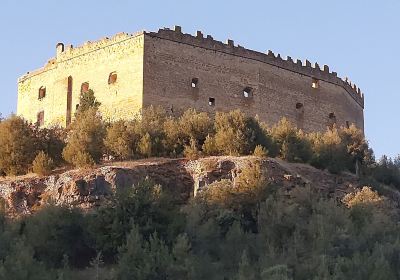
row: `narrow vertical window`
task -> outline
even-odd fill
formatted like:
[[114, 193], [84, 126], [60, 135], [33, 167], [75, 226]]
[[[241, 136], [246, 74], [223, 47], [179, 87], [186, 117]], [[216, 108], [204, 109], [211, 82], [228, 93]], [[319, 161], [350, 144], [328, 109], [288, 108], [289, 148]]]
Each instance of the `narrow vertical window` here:
[[192, 78], [191, 82], [191, 86], [192, 88], [196, 88], [198, 86], [198, 82], [199, 82], [198, 78]]
[[37, 125], [39, 126], [43, 126], [44, 124], [44, 111], [40, 111], [37, 115]]
[[43, 86], [39, 88], [38, 97], [39, 100], [43, 99], [46, 95], [46, 87], [43, 87]]
[[243, 92], [243, 96], [246, 98], [252, 97], [252, 88], [248, 87], [244, 88]]
[[81, 93], [87, 93], [89, 90], [89, 82], [84, 82], [83, 84], [82, 82], [81, 89]]
[[117, 82], [117, 74], [116, 72], [112, 72], [109, 74], [108, 83], [109, 85], [113, 84]]
[[304, 105], [301, 103], [296, 103], [296, 107], [295, 105], [296, 111], [296, 118], [297, 128], [299, 129], [303, 129], [304, 119]]
[[209, 106], [215, 106], [215, 98], [210, 97], [208, 102]]
[[312, 88], [316, 89], [319, 88], [319, 80], [315, 78], [313, 78], [312, 81]]
[[332, 111], [330, 114], [329, 112], [328, 119], [328, 126], [329, 128], [333, 128], [336, 123], [336, 117], [334, 113]]
[[71, 123], [72, 117], [72, 93], [73, 79], [70, 75], [67, 80], [67, 94], [66, 119], [66, 126], [67, 126]]

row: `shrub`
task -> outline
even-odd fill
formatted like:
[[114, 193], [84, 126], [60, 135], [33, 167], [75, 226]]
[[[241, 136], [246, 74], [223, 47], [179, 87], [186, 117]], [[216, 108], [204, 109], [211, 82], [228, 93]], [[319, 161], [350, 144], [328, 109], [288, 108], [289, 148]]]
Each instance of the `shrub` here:
[[62, 152], [65, 146], [66, 133], [65, 129], [59, 127], [41, 128], [36, 127], [35, 132], [37, 140], [37, 145], [39, 149], [45, 152], [53, 160], [55, 165], [59, 166], [65, 163], [62, 156]]
[[29, 125], [26, 121], [19, 117], [15, 116], [12, 116], [0, 122], [0, 170], [4, 172], [8, 175], [17, 175], [26, 173], [28, 170], [37, 153], [38, 148], [33, 126]]
[[81, 212], [75, 209], [73, 210], [63, 207], [47, 206], [39, 211], [34, 215], [25, 220], [25, 226], [20, 229], [26, 240], [34, 249], [36, 258], [47, 265], [48, 267], [57, 268], [61, 267], [65, 254], [74, 266], [83, 267], [89, 264], [90, 259], [95, 254], [87, 243], [85, 228], [85, 220]]
[[208, 134], [212, 133], [212, 122], [208, 114], [204, 112], [198, 112], [194, 109], [187, 109], [184, 113], [179, 119], [178, 124], [179, 122], [179, 129], [183, 137], [182, 142], [184, 144], [190, 144], [191, 140], [193, 139], [202, 146]]
[[283, 159], [292, 162], [308, 162], [311, 157], [312, 152], [311, 147], [309, 142], [302, 131], [298, 131], [296, 127], [292, 124], [284, 117], [280, 122], [271, 128], [271, 134], [275, 142], [278, 146], [280, 151], [279, 156]]
[[[162, 107], [156, 106], [151, 106], [142, 109], [141, 116], [140, 128], [141, 130], [140, 134], [142, 139], [139, 145], [143, 147], [143, 142], [147, 142], [146, 144], [147, 146], [144, 153], [139, 148], [139, 152], [146, 156], [155, 155], [162, 155], [164, 152], [163, 141], [165, 137], [164, 132], [164, 124], [167, 119], [166, 112]], [[152, 151], [149, 153], [150, 149]]]
[[204, 154], [209, 156], [213, 156], [218, 154], [217, 145], [216, 147], [215, 138], [212, 136], [208, 135], [205, 140], [203, 145], [202, 148]]
[[66, 161], [78, 167], [94, 163], [98, 163], [103, 155], [104, 147], [103, 139], [105, 134], [105, 129], [101, 117], [95, 108], [91, 108], [78, 114], [77, 115], [75, 121], [70, 126], [70, 131], [68, 137], [67, 144], [63, 151], [63, 156]]
[[140, 154], [144, 157], [151, 157], [153, 153], [152, 150], [153, 149], [152, 144], [151, 138], [149, 133], [147, 133], [143, 135], [139, 142], [138, 146], [138, 150]]
[[190, 145], [186, 145], [184, 149], [184, 156], [187, 158], [191, 159], [195, 159], [199, 158], [200, 154], [200, 152], [197, 146], [196, 140], [192, 138], [190, 141]]
[[313, 156], [311, 160], [311, 164], [316, 167], [322, 169], [327, 169], [333, 173], [338, 173], [346, 169], [348, 162], [349, 158], [347, 154], [346, 146], [343, 144], [339, 134], [339, 131], [335, 128], [329, 129], [323, 134], [319, 133], [314, 133], [309, 135], [310, 142], [312, 143], [313, 151]]
[[40, 176], [45, 176], [51, 174], [51, 172], [54, 167], [54, 163], [53, 161], [45, 152], [41, 151], [40, 151], [36, 157], [32, 164], [33, 172], [39, 175]]
[[123, 160], [130, 159], [134, 158], [137, 154], [137, 147], [140, 137], [139, 124], [137, 120], [129, 121], [125, 121], [121, 120], [111, 124], [107, 129], [106, 136], [104, 142], [108, 154], [118, 159]]
[[264, 158], [268, 156], [268, 152], [263, 146], [259, 145], [257, 145], [254, 150], [253, 155], [258, 157], [262, 157]]
[[226, 113], [222, 112], [216, 112], [214, 127], [215, 125], [215, 144], [219, 154], [228, 155], [239, 155], [248, 154], [254, 141], [254, 134], [253, 136], [252, 131], [248, 126], [248, 119], [243, 113], [237, 110]]

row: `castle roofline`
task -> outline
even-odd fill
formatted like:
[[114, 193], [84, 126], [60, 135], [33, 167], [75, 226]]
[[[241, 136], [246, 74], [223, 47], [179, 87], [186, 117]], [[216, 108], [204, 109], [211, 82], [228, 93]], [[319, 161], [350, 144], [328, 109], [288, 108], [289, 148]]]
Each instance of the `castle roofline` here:
[[265, 63], [284, 69], [327, 82], [343, 87], [354, 100], [364, 109], [364, 95], [359, 87], [358, 87], [346, 77], [342, 79], [338, 76], [336, 72], [331, 72], [328, 65], [323, 65], [322, 67], [317, 63], [312, 63], [307, 60], [302, 61], [298, 59], [295, 61], [289, 56], [282, 58], [280, 54], [276, 54], [270, 50], [266, 53], [256, 51], [244, 48], [243, 46], [235, 45], [233, 40], [227, 39], [225, 43], [214, 39], [211, 35], [204, 36], [201, 31], [196, 31], [195, 35], [183, 33], [181, 26], [175, 26], [173, 30], [167, 28], [159, 29], [158, 32], [145, 32], [147, 35], [194, 46], [204, 48], [250, 59]]
[[318, 63], [312, 63], [307, 60], [302, 61], [297, 59], [295, 61], [289, 56], [282, 58], [280, 54], [276, 54], [270, 50], [266, 53], [251, 50], [239, 45], [235, 45], [233, 40], [228, 39], [225, 43], [216, 40], [210, 35], [204, 36], [201, 31], [197, 31], [195, 35], [183, 33], [180, 26], [175, 26], [173, 30], [167, 28], [159, 29], [158, 32], [151, 32], [141, 31], [133, 34], [125, 33], [119, 33], [110, 38], [106, 37], [94, 42], [89, 41], [77, 47], [71, 45], [64, 47], [62, 43], [57, 44], [57, 56], [50, 59], [45, 66], [34, 71], [27, 73], [18, 79], [19, 83], [31, 77], [53, 69], [57, 67], [57, 63], [69, 60], [75, 57], [89, 53], [114, 44], [129, 40], [141, 35], [146, 35], [185, 44], [238, 56], [269, 64], [284, 69], [343, 87], [354, 100], [364, 109], [364, 95], [359, 88], [346, 77], [343, 79], [337, 76], [337, 72], [331, 72], [327, 64], [320, 67]]

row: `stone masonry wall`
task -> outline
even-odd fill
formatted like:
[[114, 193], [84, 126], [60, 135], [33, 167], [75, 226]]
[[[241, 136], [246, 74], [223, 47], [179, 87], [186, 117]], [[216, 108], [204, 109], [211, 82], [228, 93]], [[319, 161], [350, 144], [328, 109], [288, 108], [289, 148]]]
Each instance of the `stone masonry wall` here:
[[[42, 68], [21, 77], [18, 84], [18, 102], [17, 113], [33, 123], [37, 121], [39, 112], [44, 111], [44, 125], [66, 125], [68, 77], [72, 77], [72, 117], [78, 103], [82, 84], [88, 82], [90, 88], [94, 90], [96, 97], [102, 104], [100, 109], [104, 118], [110, 120], [131, 118], [143, 107], [151, 105], [161, 105], [169, 112], [175, 114], [190, 107], [209, 112], [224, 111], [239, 109], [249, 115], [258, 117], [271, 125], [285, 117], [306, 131], [322, 131], [334, 122], [341, 127], [353, 123], [363, 131], [364, 125], [363, 113], [364, 97], [359, 88], [346, 79], [342, 80], [325, 65], [321, 68], [318, 64], [311, 65], [309, 61], [293, 61], [289, 56], [286, 60], [271, 52], [262, 53], [235, 46], [231, 39], [224, 43], [215, 40], [210, 36], [205, 37], [199, 30], [195, 36], [183, 33], [178, 25], [175, 30], [161, 29], [157, 32], [140, 32], [136, 34], [123, 33], [75, 48], [58, 44], [56, 57], [52, 59]], [[112, 84], [107, 83], [111, 72], [117, 73], [117, 81]], [[38, 98], [40, 87], [46, 87], [46, 95], [43, 99]]]
[[[144, 106], [154, 104], [163, 106], [172, 113], [191, 107], [210, 112], [240, 109], [249, 115], [258, 117], [269, 124], [277, 123], [284, 116], [306, 131], [321, 131], [334, 121], [341, 127], [353, 123], [362, 130], [364, 126], [363, 115], [364, 98], [360, 91], [356, 86], [338, 78], [336, 73], [331, 73], [326, 65], [322, 71], [317, 64], [313, 68], [307, 60], [304, 64], [294, 63], [291, 59], [285, 60], [272, 54], [263, 54], [247, 50], [241, 47], [235, 47], [230, 39], [226, 44], [215, 41], [209, 36], [205, 39], [199, 31], [195, 36], [181, 33], [180, 26], [174, 30], [163, 29], [156, 33], [146, 33], [145, 37], [144, 80]], [[247, 87], [251, 89], [249, 98], [244, 96], [244, 91]], [[197, 84], [194, 89], [191, 84], [193, 78], [197, 79]], [[314, 78], [318, 84], [318, 88], [312, 88]], [[213, 98], [215, 103], [211, 107], [209, 103], [209, 98]]]
[[[131, 118], [139, 111], [142, 106], [143, 80], [143, 33], [133, 35], [121, 33], [110, 39], [106, 38], [94, 43], [87, 42], [82, 46], [77, 48], [67, 47], [62, 51], [62, 45], [58, 46], [56, 58], [50, 60], [45, 67], [21, 77], [18, 86], [18, 100], [17, 113], [33, 123], [37, 122], [37, 112], [44, 111], [44, 126], [58, 125], [66, 126], [67, 106], [68, 76], [72, 77], [72, 118], [78, 104], [82, 84], [88, 82], [90, 89], [94, 90], [96, 98], [102, 103], [100, 109], [104, 118], [114, 120], [124, 118]], [[117, 81], [112, 84], [107, 83], [111, 72], [117, 73]], [[38, 98], [39, 87], [46, 87], [46, 95], [43, 99]]]

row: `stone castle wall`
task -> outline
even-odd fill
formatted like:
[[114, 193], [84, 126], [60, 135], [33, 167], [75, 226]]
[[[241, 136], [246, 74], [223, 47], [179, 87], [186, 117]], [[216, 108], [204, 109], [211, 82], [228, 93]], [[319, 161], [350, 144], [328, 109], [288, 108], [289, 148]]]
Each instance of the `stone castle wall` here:
[[[284, 60], [270, 52], [266, 54], [248, 50], [238, 46], [234, 46], [233, 41], [228, 40], [226, 44], [216, 41], [210, 36], [204, 37], [201, 32], [197, 32], [196, 36], [182, 33], [179, 26], [175, 30], [163, 29], [156, 33], [149, 33], [145, 35], [144, 97], [144, 105], [154, 104], [162, 105], [174, 111], [191, 107], [210, 112], [240, 109], [249, 115], [256, 116], [270, 124], [276, 123], [284, 116], [306, 131], [322, 131], [334, 121], [341, 127], [353, 123], [360, 128], [364, 128], [363, 113], [364, 99], [359, 88], [347, 81], [342, 80], [325, 65], [321, 70], [317, 64], [312, 67], [310, 62], [295, 62], [290, 59]], [[243, 93], [246, 88], [251, 88], [251, 96], [245, 97]], [[191, 82], [193, 78], [198, 80], [197, 86], [192, 89]], [[214, 98], [214, 106], [209, 106], [209, 98]], [[318, 83], [318, 88], [312, 88], [313, 81]]]
[[[68, 77], [72, 77], [73, 81], [72, 107], [74, 112], [79, 99], [81, 84], [87, 82], [94, 91], [97, 98], [102, 104], [101, 109], [104, 118], [112, 120], [123, 118], [130, 118], [144, 106], [153, 105], [160, 105], [173, 114], [191, 107], [207, 112], [224, 111], [239, 109], [252, 116], [256, 116], [272, 125], [284, 116], [306, 131], [321, 131], [334, 122], [341, 126], [353, 123], [363, 130], [364, 125], [363, 114], [364, 98], [359, 88], [347, 80], [342, 80], [325, 65], [321, 69], [318, 64], [311, 65], [310, 61], [294, 62], [290, 57], [285, 60], [271, 52], [265, 54], [234, 45], [233, 41], [228, 40], [226, 44], [215, 40], [210, 36], [205, 37], [198, 31], [195, 36], [183, 34], [179, 26], [174, 30], [162, 29], [157, 32], [141, 32], [134, 35], [121, 33], [110, 39], [106, 38], [94, 43], [89, 42], [78, 48], [66, 47], [58, 44], [56, 58], [50, 60], [46, 66], [19, 79], [18, 114], [35, 123], [38, 112], [44, 111], [45, 125], [57, 124], [66, 125]], [[108, 84], [108, 77], [111, 72], [116, 72], [118, 77], [116, 83]], [[39, 88], [46, 86], [46, 97], [39, 100], [38, 95]], [[195, 80], [195, 88], [191, 85]]]
[[[19, 79], [18, 88], [18, 100], [17, 113], [33, 123], [37, 121], [38, 112], [44, 111], [44, 126], [58, 125], [65, 126], [67, 122], [67, 108], [68, 80], [72, 81], [72, 87], [71, 114], [72, 118], [79, 102], [82, 84], [87, 83], [94, 92], [101, 105], [100, 109], [104, 118], [114, 120], [124, 118], [130, 118], [142, 108], [143, 78], [143, 69], [144, 37], [143, 33], [132, 35], [121, 33], [110, 39], [106, 38], [94, 43], [88, 42], [77, 48], [69, 46], [65, 48], [60, 43], [57, 47], [57, 56], [49, 61], [46, 66], [34, 72], [27, 74]], [[108, 80], [111, 73], [117, 73], [117, 79], [115, 83], [109, 84]], [[37, 98], [41, 87], [46, 87], [46, 96], [41, 99]]]

